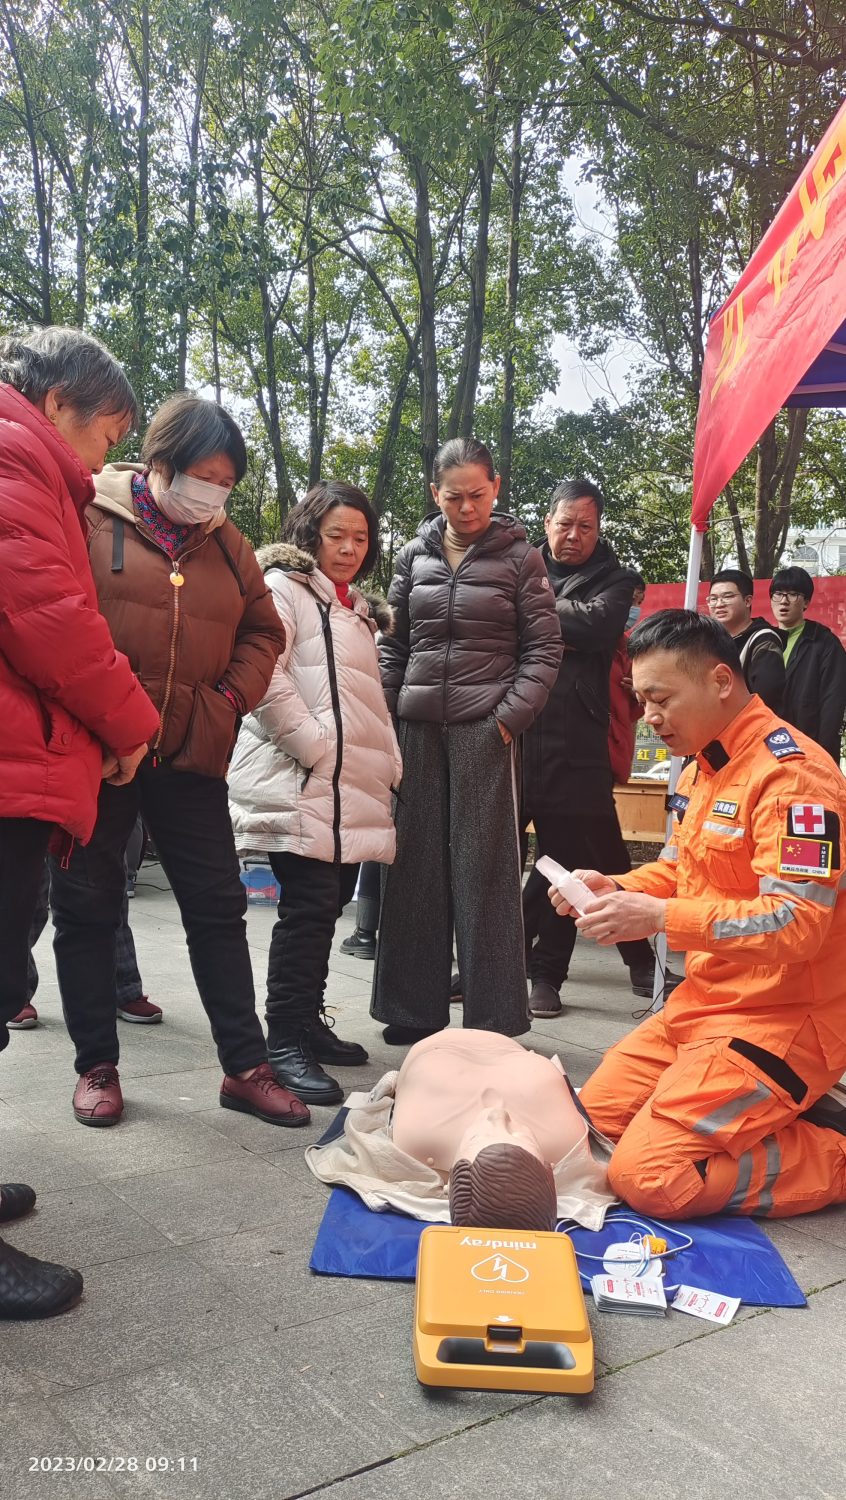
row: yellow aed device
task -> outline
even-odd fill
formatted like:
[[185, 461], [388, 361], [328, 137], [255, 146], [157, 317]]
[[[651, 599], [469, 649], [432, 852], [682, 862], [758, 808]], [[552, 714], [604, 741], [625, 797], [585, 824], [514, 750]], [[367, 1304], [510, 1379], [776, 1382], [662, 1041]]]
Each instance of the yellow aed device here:
[[417, 1377], [422, 1385], [575, 1394], [590, 1392], [595, 1384], [593, 1342], [572, 1242], [566, 1234], [429, 1225], [420, 1236], [417, 1271], [414, 1336], [414, 1358]]

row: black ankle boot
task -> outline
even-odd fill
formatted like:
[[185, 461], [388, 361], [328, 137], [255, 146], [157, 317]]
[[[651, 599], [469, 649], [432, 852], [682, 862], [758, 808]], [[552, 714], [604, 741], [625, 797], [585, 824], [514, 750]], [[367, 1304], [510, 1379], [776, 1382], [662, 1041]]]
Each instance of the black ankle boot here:
[[278, 1045], [268, 1047], [268, 1060], [278, 1082], [306, 1104], [330, 1104], [343, 1102], [343, 1091], [340, 1085], [324, 1071], [312, 1053], [307, 1034]]
[[368, 1061], [368, 1053], [360, 1044], [345, 1041], [337, 1036], [324, 1015], [320, 1015], [310, 1026], [307, 1041], [312, 1055], [318, 1063], [339, 1066], [357, 1067], [365, 1065]]

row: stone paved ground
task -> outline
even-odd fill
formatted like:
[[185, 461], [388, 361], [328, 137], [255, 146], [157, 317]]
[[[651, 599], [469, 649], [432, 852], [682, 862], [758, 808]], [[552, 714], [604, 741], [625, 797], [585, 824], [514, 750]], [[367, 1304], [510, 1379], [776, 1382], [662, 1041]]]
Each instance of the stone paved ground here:
[[[145, 985], [166, 1010], [165, 1026], [122, 1028], [126, 1120], [113, 1131], [88, 1130], [73, 1122], [71, 1048], [63, 1027], [47, 939], [41, 945], [40, 1029], [15, 1035], [0, 1064], [0, 1163], [4, 1180], [30, 1180], [40, 1193], [37, 1213], [6, 1232], [20, 1248], [83, 1268], [87, 1293], [80, 1307], [51, 1323], [0, 1325], [0, 1495], [6, 1500], [117, 1500], [277, 1500], [315, 1494], [330, 1500], [396, 1500], [400, 1497], [607, 1500], [801, 1500], [846, 1498], [846, 1212], [837, 1209], [768, 1228], [809, 1298], [807, 1310], [742, 1310], [731, 1327], [718, 1331], [675, 1312], [656, 1322], [594, 1314], [598, 1381], [590, 1399], [426, 1392], [415, 1383], [410, 1344], [412, 1291], [409, 1285], [314, 1278], [306, 1263], [327, 1195], [303, 1165], [302, 1146], [323, 1130], [330, 1114], [317, 1110], [310, 1131], [286, 1132], [217, 1107], [219, 1072], [192, 982], [175, 907], [157, 868], [146, 866], [131, 913]], [[564, 1054], [575, 1082], [581, 1084], [607, 1045], [630, 1028], [633, 1001], [616, 953], [578, 948], [563, 1020], [535, 1025], [532, 1045]], [[371, 1047], [371, 1065], [345, 1076], [354, 1087], [371, 1083], [398, 1060], [367, 1015], [371, 966], [334, 953], [329, 985], [340, 1031]], [[33, 1471], [33, 1459], [138, 1458], [141, 1471], [82, 1474]], [[273, 913], [256, 907], [248, 919], [258, 989], [263, 977]], [[144, 1460], [185, 1458], [188, 1472], [145, 1472]]]

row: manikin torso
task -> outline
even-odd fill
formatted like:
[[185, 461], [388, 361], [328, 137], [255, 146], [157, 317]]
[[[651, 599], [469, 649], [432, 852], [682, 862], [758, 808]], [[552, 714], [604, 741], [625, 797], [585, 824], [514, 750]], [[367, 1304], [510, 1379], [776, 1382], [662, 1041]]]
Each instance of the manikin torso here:
[[[551, 1060], [526, 1050], [519, 1042], [495, 1033], [470, 1029], [447, 1028], [412, 1046], [398, 1074], [391, 1134], [396, 1145], [407, 1154], [447, 1175], [459, 1156], [474, 1155], [490, 1142], [503, 1140], [502, 1115], [508, 1116], [507, 1137], [551, 1165], [563, 1159], [584, 1136], [586, 1127], [561, 1072]], [[458, 1151], [469, 1131], [473, 1149]]]

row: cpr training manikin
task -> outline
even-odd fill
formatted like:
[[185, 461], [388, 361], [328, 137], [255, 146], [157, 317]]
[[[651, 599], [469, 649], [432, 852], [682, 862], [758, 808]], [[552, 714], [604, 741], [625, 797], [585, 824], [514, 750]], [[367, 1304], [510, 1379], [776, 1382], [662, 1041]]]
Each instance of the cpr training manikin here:
[[370, 1093], [350, 1095], [342, 1137], [306, 1151], [307, 1164], [320, 1181], [348, 1186], [372, 1209], [393, 1208], [429, 1222], [486, 1225], [543, 1230], [554, 1228], [558, 1219], [572, 1219], [589, 1229], [599, 1229], [615, 1198], [608, 1185], [604, 1162], [592, 1154], [590, 1129], [557, 1058], [550, 1060], [497, 1033], [471, 1029], [446, 1028], [411, 1047], [399, 1071], [387, 1073]]

